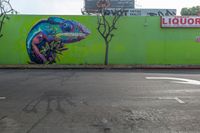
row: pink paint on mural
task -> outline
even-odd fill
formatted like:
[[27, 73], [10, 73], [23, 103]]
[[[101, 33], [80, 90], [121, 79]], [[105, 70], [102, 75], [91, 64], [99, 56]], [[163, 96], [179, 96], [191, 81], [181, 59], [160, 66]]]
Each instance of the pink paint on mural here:
[[199, 36], [197, 37], [196, 38], [196, 42], [200, 42], [200, 36]]

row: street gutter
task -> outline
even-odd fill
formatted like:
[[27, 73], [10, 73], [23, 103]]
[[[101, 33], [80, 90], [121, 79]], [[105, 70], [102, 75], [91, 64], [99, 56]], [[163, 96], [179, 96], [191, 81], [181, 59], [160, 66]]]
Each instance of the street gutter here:
[[26, 65], [0, 65], [0, 69], [200, 69], [200, 65], [57, 65], [59, 64], [53, 65], [43, 65], [33, 64], [30, 64]]

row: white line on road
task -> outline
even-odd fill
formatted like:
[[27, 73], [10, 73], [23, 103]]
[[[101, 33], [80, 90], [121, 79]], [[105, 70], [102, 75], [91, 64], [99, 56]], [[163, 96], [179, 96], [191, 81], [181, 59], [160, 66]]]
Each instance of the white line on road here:
[[178, 98], [179, 97], [174, 97], [176, 98], [174, 99], [180, 103], [184, 104], [185, 102]]
[[159, 100], [175, 100], [180, 103], [182, 104], [186, 103], [177, 97], [158, 97]]
[[174, 100], [176, 98], [172, 97], [158, 97], [159, 100]]
[[178, 83], [185, 84], [200, 85], [200, 81], [196, 80], [188, 79], [181, 78], [169, 77], [146, 77], [146, 79], [150, 79], [151, 81], [151, 79], [164, 80], [176, 80], [171, 82]]
[[0, 97], [0, 100], [5, 100], [7, 98], [5, 97]]

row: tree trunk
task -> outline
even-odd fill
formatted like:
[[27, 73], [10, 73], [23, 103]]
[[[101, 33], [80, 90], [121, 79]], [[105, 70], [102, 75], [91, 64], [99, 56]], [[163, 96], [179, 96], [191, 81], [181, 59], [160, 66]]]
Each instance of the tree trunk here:
[[109, 50], [109, 45], [107, 41], [106, 43], [106, 47], [105, 56], [105, 60], [104, 65], [108, 65], [108, 56], [109, 52], [108, 54]]

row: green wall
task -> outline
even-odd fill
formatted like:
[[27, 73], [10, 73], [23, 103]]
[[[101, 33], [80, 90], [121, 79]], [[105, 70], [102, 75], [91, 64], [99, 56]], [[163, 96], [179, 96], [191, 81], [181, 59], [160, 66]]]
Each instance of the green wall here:
[[[196, 42], [196, 37], [200, 36], [200, 28], [160, 28], [160, 17], [122, 17], [117, 25], [118, 29], [115, 33], [113, 40], [110, 45], [109, 54], [109, 64], [125, 64], [132, 65], [136, 64], [149, 65], [153, 64], [156, 65], [200, 65], [200, 43]], [[18, 15], [14, 15], [16, 16], [11, 16], [10, 20], [5, 23], [3, 30], [3, 36], [0, 40], [0, 64], [27, 64], [30, 60], [26, 50], [26, 38], [32, 26], [42, 19], [48, 18], [50, 16], [36, 16]], [[59, 16], [65, 19], [74, 20], [79, 22], [86, 26], [92, 33], [85, 39], [79, 42], [66, 45], [69, 50], [63, 52], [63, 56], [59, 56], [61, 60], [57, 60], [57, 64], [104, 64], [105, 45], [103, 40], [99, 34], [96, 29], [97, 25], [96, 18], [95, 16]]]

